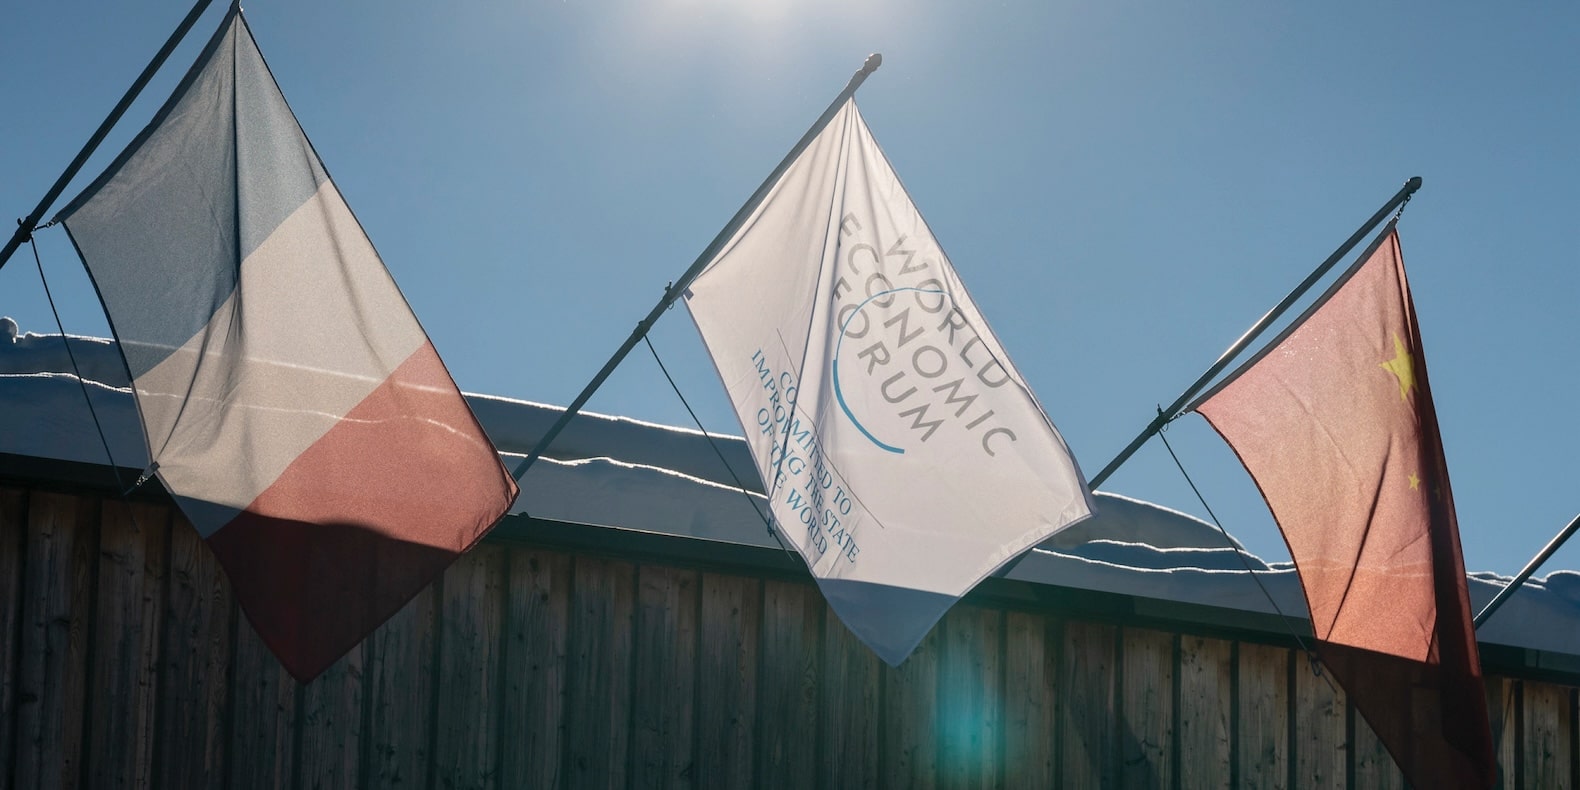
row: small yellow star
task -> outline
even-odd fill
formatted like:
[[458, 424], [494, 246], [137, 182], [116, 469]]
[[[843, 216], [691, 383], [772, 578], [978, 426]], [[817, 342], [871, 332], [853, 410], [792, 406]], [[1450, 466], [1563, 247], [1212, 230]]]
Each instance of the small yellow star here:
[[1395, 353], [1395, 357], [1378, 365], [1397, 377], [1399, 384], [1401, 400], [1407, 400], [1410, 389], [1415, 386], [1413, 364], [1413, 357], [1409, 352], [1396, 334], [1393, 334], [1393, 342]]
[[1419, 488], [1420, 480], [1418, 476], [1413, 473], [1408, 476], [1409, 485], [1411, 490], [1418, 490]]

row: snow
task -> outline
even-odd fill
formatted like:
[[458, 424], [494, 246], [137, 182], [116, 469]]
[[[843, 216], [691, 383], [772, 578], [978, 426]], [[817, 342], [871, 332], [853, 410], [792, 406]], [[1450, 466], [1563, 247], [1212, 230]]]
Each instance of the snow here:
[[[511, 512], [573, 523], [665, 533], [776, 548], [780, 545], [766, 530], [761, 482], [740, 439], [614, 417], [585, 413], [575, 418], [523, 481], [522, 494]], [[1265, 562], [1210, 524], [1180, 512], [1132, 498], [1098, 492], [1098, 515], [1047, 540], [1002, 574], [1014, 579], [1255, 612], [1274, 613], [1273, 599], [1285, 614], [1303, 618], [1306, 609], [1292, 564]], [[107, 462], [105, 440], [117, 466], [142, 469], [147, 463], [125, 368], [112, 340], [23, 333], [10, 318], [0, 318], [0, 454], [100, 464]], [[1477, 634], [1482, 641], [1580, 656], [1580, 572], [1556, 571], [1529, 582]], [[468, 393], [473, 411], [513, 468], [561, 413], [556, 406]], [[1490, 573], [1471, 573], [1472, 610], [1479, 610], [1509, 579]], [[736, 486], [731, 469], [749, 490]], [[95, 429], [95, 413], [106, 439]]]

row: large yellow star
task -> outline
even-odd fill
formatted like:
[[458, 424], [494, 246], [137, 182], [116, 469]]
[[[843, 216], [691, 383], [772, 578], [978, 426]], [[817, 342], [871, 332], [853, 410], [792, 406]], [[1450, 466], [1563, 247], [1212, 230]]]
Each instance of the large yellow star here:
[[1413, 363], [1413, 357], [1395, 333], [1392, 338], [1395, 351], [1395, 358], [1386, 361], [1379, 365], [1397, 377], [1399, 384], [1401, 400], [1407, 400], [1410, 389], [1415, 387]]
[[1411, 490], [1418, 490], [1419, 488], [1420, 480], [1418, 476], [1412, 473], [1408, 477], [1409, 486]]

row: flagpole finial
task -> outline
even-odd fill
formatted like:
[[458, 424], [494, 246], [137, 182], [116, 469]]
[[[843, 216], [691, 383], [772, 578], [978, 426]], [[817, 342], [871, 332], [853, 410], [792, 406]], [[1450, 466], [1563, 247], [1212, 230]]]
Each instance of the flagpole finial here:
[[880, 53], [873, 53], [867, 57], [860, 69], [852, 75], [850, 81], [835, 104], [843, 104], [846, 99], [850, 98], [870, 74], [877, 70], [883, 60]]
[[1423, 182], [1420, 176], [1411, 177], [1405, 184], [1408, 193], [1412, 193], [1416, 191], [1421, 187]]

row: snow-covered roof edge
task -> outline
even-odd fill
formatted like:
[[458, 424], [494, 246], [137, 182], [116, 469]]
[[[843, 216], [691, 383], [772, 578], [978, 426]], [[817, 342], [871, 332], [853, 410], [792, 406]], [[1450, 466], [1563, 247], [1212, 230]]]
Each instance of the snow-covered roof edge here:
[[[761, 484], [741, 437], [714, 435], [712, 441], [698, 431], [585, 412], [572, 421], [537, 467], [526, 476], [514, 512], [565, 522], [647, 531], [779, 548], [765, 527]], [[1305, 609], [1297, 578], [1290, 563], [1268, 563], [1246, 552], [1213, 526], [1184, 513], [1133, 498], [1099, 492], [1098, 515], [1051, 538], [1004, 574], [1019, 580], [1264, 613], [1304, 617]], [[0, 454], [69, 462], [139, 468], [147, 461], [124, 368], [112, 340], [20, 333], [10, 319], [0, 319], [0, 413], [5, 415]], [[1557, 571], [1530, 582], [1477, 634], [1484, 641], [1580, 656], [1580, 572]], [[467, 393], [469, 403], [500, 451], [508, 456], [525, 455], [562, 411], [554, 405]], [[1489, 600], [1508, 579], [1493, 573], [1471, 573], [1469, 583], [1475, 608]], [[109, 444], [109, 453], [95, 426], [95, 414]], [[746, 484], [747, 492], [734, 485], [735, 475]]]

